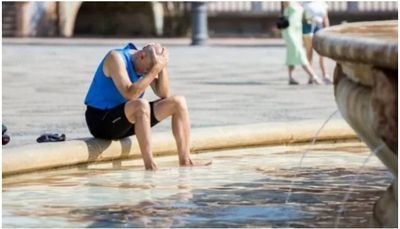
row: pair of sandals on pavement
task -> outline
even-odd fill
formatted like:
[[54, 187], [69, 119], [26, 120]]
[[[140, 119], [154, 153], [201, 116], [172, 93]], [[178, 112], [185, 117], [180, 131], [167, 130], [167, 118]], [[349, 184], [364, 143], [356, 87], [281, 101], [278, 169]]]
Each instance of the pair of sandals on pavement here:
[[36, 141], [39, 143], [50, 142], [57, 142], [64, 141], [66, 140], [66, 136], [65, 134], [55, 133], [45, 133], [47, 134], [42, 134], [42, 135], [38, 137]]
[[[65, 134], [53, 133], [45, 133], [47, 134], [43, 134], [36, 139], [36, 140], [38, 143], [51, 142], [56, 142], [65, 141], [66, 139], [66, 138]], [[11, 139], [9, 135], [6, 134], [7, 130], [7, 128], [3, 123], [2, 125], [2, 145], [5, 145], [9, 143]]]

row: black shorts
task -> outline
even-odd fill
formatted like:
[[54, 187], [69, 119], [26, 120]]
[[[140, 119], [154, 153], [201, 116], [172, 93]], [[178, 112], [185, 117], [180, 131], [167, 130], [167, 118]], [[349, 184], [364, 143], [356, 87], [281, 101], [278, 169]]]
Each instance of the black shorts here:
[[[87, 106], [87, 109], [85, 113], [86, 122], [90, 132], [94, 137], [99, 138], [112, 140], [124, 138], [135, 134], [135, 125], [129, 122], [125, 115], [124, 109], [125, 103], [111, 109], [103, 110]], [[155, 118], [154, 111], [154, 102], [157, 102], [159, 100], [150, 102], [149, 101], [150, 107], [151, 126], [156, 125], [159, 121]]]

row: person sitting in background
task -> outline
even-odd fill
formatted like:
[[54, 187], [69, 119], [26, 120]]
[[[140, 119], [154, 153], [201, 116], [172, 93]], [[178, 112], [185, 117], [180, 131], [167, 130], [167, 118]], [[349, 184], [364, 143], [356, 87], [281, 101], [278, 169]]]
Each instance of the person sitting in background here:
[[285, 41], [287, 47], [286, 60], [286, 65], [288, 66], [289, 78], [289, 85], [295, 85], [300, 84], [293, 77], [293, 71], [295, 66], [301, 65], [306, 72], [309, 76], [308, 84], [320, 84], [321, 82], [320, 78], [316, 75], [309, 63], [306, 56], [302, 41], [302, 24], [303, 10], [300, 4], [296, 2], [282, 2], [283, 11], [283, 15], [288, 19], [289, 23], [289, 27], [282, 30], [282, 34]]
[[[172, 96], [170, 92], [167, 65], [169, 59], [168, 50], [158, 44], [150, 44], [139, 50], [130, 42], [126, 47], [109, 51], [100, 63], [97, 69], [85, 99], [87, 107], [85, 117], [90, 133], [97, 138], [114, 140], [136, 135], [144, 162], [145, 168], [150, 171], [158, 168], [154, 162], [151, 145], [151, 127], [170, 116], [172, 117], [172, 131], [176, 142], [180, 166], [207, 165], [199, 163], [194, 163], [190, 157], [190, 123], [187, 105], [184, 96]], [[150, 102], [142, 98], [149, 85], [160, 99]]]
[[[322, 1], [309, 1], [302, 3], [304, 9], [303, 24], [303, 41], [309, 63], [312, 65], [313, 50], [312, 43], [312, 39], [314, 34], [323, 28], [329, 27], [328, 6], [326, 2]], [[323, 77], [322, 78], [325, 84], [331, 84], [332, 82], [330, 79], [329, 74], [327, 74], [324, 58], [325, 57], [319, 56], [319, 63]]]

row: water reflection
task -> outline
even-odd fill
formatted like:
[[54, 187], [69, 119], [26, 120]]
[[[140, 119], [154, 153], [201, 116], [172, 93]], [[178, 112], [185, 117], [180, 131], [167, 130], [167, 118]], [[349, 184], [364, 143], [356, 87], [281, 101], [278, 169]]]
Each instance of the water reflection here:
[[[315, 145], [316, 141], [318, 140], [318, 136], [325, 126], [338, 111], [339, 110], [336, 110], [332, 113], [331, 113], [321, 126], [317, 131], [314, 136], [311, 143], [311, 146]], [[297, 175], [298, 174], [296, 174], [290, 185], [287, 197], [285, 201], [285, 203], [289, 203], [291, 197], [292, 191], [292, 187], [294, 183], [295, 179]], [[298, 167], [302, 168], [303, 161], [308, 151], [305, 150], [302, 155], [300, 159]]]
[[[90, 207], [75, 209], [69, 212], [71, 219], [78, 221], [91, 221], [90, 227], [262, 227], [268, 226], [277, 227], [304, 227], [332, 227], [336, 215], [331, 212], [340, 207], [342, 196], [347, 190], [348, 180], [357, 175], [357, 170], [341, 169], [323, 169], [307, 168], [305, 172], [301, 174], [302, 181], [297, 181], [292, 190], [291, 204], [285, 204], [286, 195], [284, 191], [290, 184], [285, 177], [293, 175], [293, 172], [285, 170], [277, 170], [273, 173], [265, 173], [266, 178], [249, 182], [238, 182], [211, 189], [188, 189], [166, 198], [150, 201], [143, 201], [135, 205], [113, 205], [97, 207]], [[377, 186], [357, 186], [352, 192], [352, 196], [346, 202], [346, 213], [338, 227], [367, 227], [369, 214], [364, 209], [371, 209], [378, 196], [384, 189], [376, 190]], [[359, 177], [360, 183], [371, 184], [388, 174], [385, 170], [377, 169]], [[330, 179], [326, 179], [321, 174], [329, 174]], [[389, 182], [389, 177], [384, 181]]]
[[[367, 227], [373, 204], [389, 183], [391, 178], [379, 161], [371, 158], [362, 173], [358, 174], [359, 166], [368, 154], [362, 153], [359, 144], [316, 145], [315, 150], [308, 148], [309, 153], [301, 168], [297, 167], [299, 155], [305, 150], [298, 147], [257, 148], [197, 155], [201, 159], [213, 158], [213, 165], [205, 168], [177, 168], [174, 161], [165, 161], [160, 171], [152, 172], [121, 163], [118, 168], [91, 168], [33, 176], [23, 180], [7, 181], [3, 186], [3, 227], [10, 227], [333, 227], [337, 213], [342, 203], [346, 210], [340, 218], [339, 227]], [[343, 203], [343, 198], [357, 175], [359, 175], [347, 201]], [[291, 202], [285, 205], [285, 200], [293, 179]], [[339, 154], [332, 152], [347, 149]]]

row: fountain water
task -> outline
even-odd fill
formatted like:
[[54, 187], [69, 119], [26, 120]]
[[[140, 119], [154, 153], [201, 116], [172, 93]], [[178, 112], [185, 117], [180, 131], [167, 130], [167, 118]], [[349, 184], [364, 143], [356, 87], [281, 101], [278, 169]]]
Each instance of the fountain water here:
[[[320, 133], [325, 126], [338, 111], [339, 110], [335, 110], [334, 112], [330, 114], [328, 118], [326, 119], [322, 125], [315, 134], [311, 143], [311, 146], [315, 145], [315, 143]], [[289, 203], [289, 202], [291, 195], [294, 182], [297, 177], [297, 172], [291, 182], [286, 200], [285, 201], [286, 204]], [[301, 159], [300, 159], [298, 168], [300, 171], [302, 164], [302, 163], [308, 151], [306, 150], [305, 150], [302, 155]]]
[[[343, 178], [357, 174], [353, 161], [360, 160], [360, 153], [366, 156], [366, 147], [357, 141], [344, 143], [325, 143], [317, 144], [319, 150], [312, 151], [313, 157], [309, 156], [306, 163], [309, 170], [305, 173], [299, 173], [294, 187], [302, 187], [301, 194], [292, 199], [293, 204], [285, 205], [286, 192], [282, 192], [288, 185], [287, 177], [294, 172], [287, 169], [287, 165], [297, 165], [303, 149], [309, 148], [309, 144], [296, 146], [294, 151], [288, 154], [286, 148], [281, 146], [268, 146], [203, 153], [195, 155], [197, 159], [207, 160], [213, 158], [215, 163], [208, 168], [176, 168], [176, 156], [163, 157], [157, 158], [162, 170], [155, 172], [144, 171], [140, 165], [142, 160], [123, 160], [119, 168], [115, 168], [112, 162], [94, 164], [87, 168], [77, 168], [24, 175], [20, 177], [10, 177], [3, 180], [3, 227], [123, 227], [264, 227], [314, 227], [321, 228], [332, 227], [337, 208], [343, 197], [341, 194], [347, 191], [352, 180]], [[351, 199], [364, 198], [365, 202], [350, 206], [346, 218], [348, 227], [368, 227], [367, 221], [370, 214], [363, 210], [373, 206], [374, 198], [367, 198], [370, 192], [382, 192], [386, 183], [390, 180], [382, 165], [376, 158], [372, 157], [364, 167], [376, 171], [375, 175], [361, 174], [353, 190], [360, 190], [352, 195]], [[337, 170], [336, 165], [325, 161], [342, 161], [343, 170]], [[275, 169], [262, 171], [254, 168], [265, 167]], [[365, 190], [363, 182], [373, 185]], [[329, 123], [318, 137], [327, 129]]]
[[385, 146], [383, 142], [381, 145], [380, 145], [368, 155], [361, 165], [355, 177], [352, 181], [350, 187], [350, 188], [344, 197], [337, 215], [335, 219], [334, 227], [337, 228], [338, 225], [340, 221], [340, 217], [343, 213], [345, 209], [345, 207], [344, 206], [349, 199], [351, 194], [353, 191], [354, 185], [358, 182], [360, 175], [364, 168], [366, 164], [373, 155], [377, 156], [377, 155], [383, 148]]

